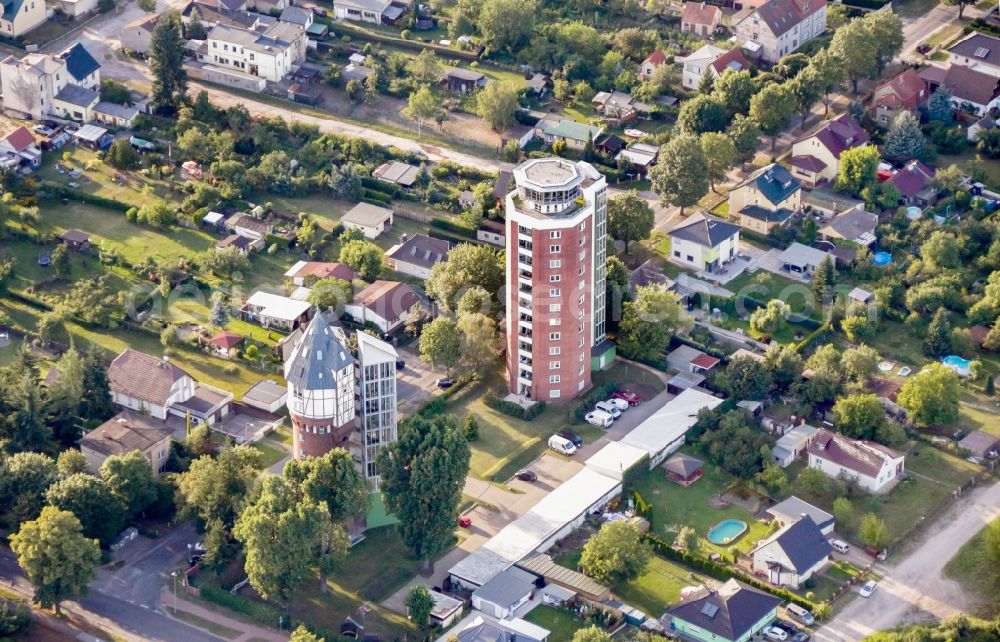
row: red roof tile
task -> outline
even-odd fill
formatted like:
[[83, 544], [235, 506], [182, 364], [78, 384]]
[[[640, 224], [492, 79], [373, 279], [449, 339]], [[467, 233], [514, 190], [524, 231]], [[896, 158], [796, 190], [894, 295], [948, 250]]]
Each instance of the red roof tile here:
[[926, 93], [920, 94], [926, 90], [925, 79], [912, 68], [908, 68], [876, 88], [875, 93], [875, 104], [891, 109], [896, 109], [903, 107], [914, 110], [926, 97]]
[[711, 63], [712, 68], [720, 75], [728, 68], [732, 65], [736, 71], [749, 68], [749, 63], [742, 53], [740, 47], [734, 47]]
[[243, 341], [243, 337], [241, 335], [230, 332], [223, 331], [210, 338], [209, 343], [217, 347], [228, 350], [238, 345]]
[[706, 4], [705, 2], [686, 2], [683, 8], [682, 15], [682, 23], [687, 23], [714, 26], [718, 23], [721, 17], [721, 10], [718, 6]]
[[14, 150], [18, 152], [22, 151], [36, 142], [33, 134], [26, 127], [22, 126], [16, 129], [5, 136], [4, 139]]

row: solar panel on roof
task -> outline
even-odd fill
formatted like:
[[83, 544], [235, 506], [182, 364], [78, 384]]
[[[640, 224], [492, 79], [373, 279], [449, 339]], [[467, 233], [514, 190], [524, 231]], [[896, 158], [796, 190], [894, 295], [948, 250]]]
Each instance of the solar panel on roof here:
[[719, 609], [718, 605], [709, 602], [705, 602], [700, 612], [710, 618], [714, 618]]
[[974, 56], [978, 58], [986, 58], [990, 52], [990, 48], [980, 47], [974, 52]]

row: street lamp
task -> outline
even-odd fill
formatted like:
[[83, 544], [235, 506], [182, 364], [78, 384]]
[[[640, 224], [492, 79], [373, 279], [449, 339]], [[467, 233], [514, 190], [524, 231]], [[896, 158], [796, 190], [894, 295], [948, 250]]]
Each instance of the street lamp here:
[[176, 583], [178, 574], [176, 570], [171, 572], [171, 576], [173, 579], [173, 603], [174, 601], [173, 607], [176, 614], [177, 608], [177, 600]]

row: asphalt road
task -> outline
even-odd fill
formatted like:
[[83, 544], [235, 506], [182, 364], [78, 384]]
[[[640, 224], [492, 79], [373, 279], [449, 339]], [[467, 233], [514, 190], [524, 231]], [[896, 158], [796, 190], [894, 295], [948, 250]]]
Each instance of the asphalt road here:
[[893, 564], [875, 568], [883, 577], [871, 598], [857, 598], [838, 613], [836, 617], [816, 632], [813, 638], [819, 642], [855, 642], [877, 631], [889, 629], [906, 623], [947, 618], [970, 609], [970, 600], [958, 584], [942, 575], [943, 568], [961, 547], [995, 517], [1000, 516], [1000, 482], [989, 486], [976, 489], [954, 504], [950, 510], [936, 519], [919, 545]]
[[[224, 639], [170, 618], [157, 607], [158, 598], [162, 587], [166, 585], [167, 573], [186, 552], [186, 544], [191, 541], [194, 534], [192, 526], [184, 525], [157, 540], [136, 540], [136, 544], [148, 543], [147, 549], [128, 552], [135, 558], [130, 563], [114, 572], [100, 569], [98, 579], [92, 582], [87, 596], [77, 600], [64, 602], [63, 609], [107, 629], [126, 640], [160, 642], [219, 642]], [[32, 592], [30, 584], [24, 576], [12, 551], [6, 547], [0, 547], [0, 583], [23, 595], [30, 596]]]

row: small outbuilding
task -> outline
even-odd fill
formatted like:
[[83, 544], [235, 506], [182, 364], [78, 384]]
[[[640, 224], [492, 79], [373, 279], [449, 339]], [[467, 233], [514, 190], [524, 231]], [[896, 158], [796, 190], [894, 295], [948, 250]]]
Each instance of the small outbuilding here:
[[695, 458], [682, 453], [678, 453], [667, 460], [663, 465], [669, 480], [683, 486], [688, 486], [698, 480], [703, 475], [703, 462]]
[[239, 352], [239, 347], [243, 342], [244, 338], [238, 334], [226, 331], [221, 331], [208, 340], [208, 343], [215, 348], [216, 355], [229, 359], [233, 358]]
[[287, 400], [287, 387], [270, 380], [261, 380], [256, 383], [247, 390], [243, 395], [243, 403], [247, 405], [276, 415], [285, 405]]
[[969, 451], [970, 455], [979, 459], [987, 460], [996, 458], [1000, 452], [1000, 438], [978, 430], [970, 433], [961, 440], [958, 444], [959, 448]]
[[493, 617], [504, 619], [510, 618], [519, 607], [530, 600], [535, 588], [536, 576], [514, 565], [499, 573], [473, 592], [471, 600], [473, 608]]
[[376, 239], [391, 226], [393, 221], [393, 210], [362, 202], [356, 205], [342, 217], [341, 222], [345, 229], [360, 229], [367, 239]]
[[61, 242], [71, 249], [78, 251], [84, 251], [88, 249], [90, 245], [90, 238], [88, 234], [77, 229], [71, 229], [64, 232], [60, 237]]

